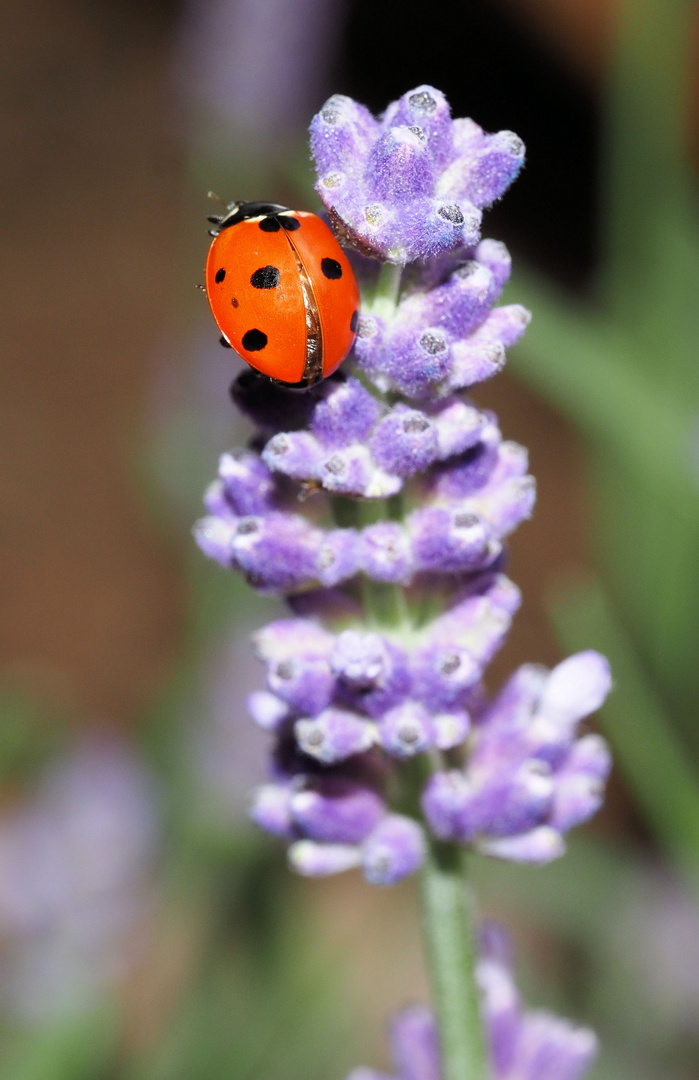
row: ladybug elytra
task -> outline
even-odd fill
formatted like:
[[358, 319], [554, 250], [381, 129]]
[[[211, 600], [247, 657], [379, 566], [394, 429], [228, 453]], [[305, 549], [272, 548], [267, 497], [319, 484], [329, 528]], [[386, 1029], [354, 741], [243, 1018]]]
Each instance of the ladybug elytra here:
[[207, 256], [205, 286], [211, 310], [222, 336], [222, 343], [233, 348], [252, 368], [280, 383], [303, 388], [333, 373], [348, 354], [355, 339], [359, 315], [359, 289], [350, 263], [330, 229], [317, 215], [266, 202], [231, 203], [223, 217], [211, 218], [214, 238]]

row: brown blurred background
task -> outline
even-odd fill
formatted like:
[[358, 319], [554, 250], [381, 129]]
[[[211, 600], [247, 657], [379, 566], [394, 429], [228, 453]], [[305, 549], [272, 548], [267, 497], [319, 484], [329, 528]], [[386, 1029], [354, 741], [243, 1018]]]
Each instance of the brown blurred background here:
[[184, 161], [173, 121], [170, 62], [174, 9], [170, 4], [85, 3], [78, 0], [6, 0], [0, 42], [0, 127], [2, 143], [2, 389], [0, 393], [1, 484], [0, 651], [4, 670], [53, 698], [57, 694], [71, 711], [131, 720], [158, 684], [180, 641], [182, 616], [181, 555], [157, 529], [137, 489], [133, 461], [143, 443], [143, 409], [155, 346], [170, 316], [179, 277], [177, 212], [182, 200]]
[[[0, 665], [4, 678], [60, 702], [75, 717], [103, 716], [131, 723], [162, 685], [181, 647], [186, 599], [183, 568], [190, 551], [186, 527], [169, 528], [153, 515], [139, 462], [146, 448], [156, 367], [183, 323], [183, 310], [201, 314], [202, 300], [194, 291], [206, 250], [204, 195], [189, 182], [189, 153], [173, 87], [173, 43], [182, 14], [173, 0], [5, 0], [0, 41], [0, 138], [2, 142], [2, 304]], [[370, 4], [358, 0], [343, 12], [347, 32], [337, 54], [335, 89], [355, 92], [375, 108], [422, 79], [435, 81], [451, 96], [455, 114], [473, 113], [486, 127], [511, 126], [530, 142], [530, 165], [507, 202], [486, 221], [486, 231], [519, 246], [573, 288], [581, 288], [594, 261], [595, 100], [605, 61], [613, 5], [606, 0], [513, 0], [461, 4], [459, 10], [474, 31], [457, 42], [464, 66], [447, 65], [452, 85], [437, 82], [440, 54], [425, 54], [404, 40], [405, 60], [381, 71], [379, 42], [390, 35], [399, 7], [381, 4], [371, 18], [379, 62], [370, 69], [363, 46]], [[514, 573], [527, 600], [508, 651], [506, 665], [528, 657], [551, 663], [559, 655], [542, 611], [541, 591], [555, 570], [586, 562], [585, 489], [579, 446], [568, 423], [506, 374], [480, 390], [477, 398], [500, 411], [504, 433], [528, 445], [540, 492], [535, 518], [514, 538]], [[541, 130], [519, 130], [517, 112], [537, 102], [544, 105]], [[554, 153], [554, 176], [536, 202], [537, 177], [545, 179]], [[487, 65], [494, 54], [503, 58], [488, 86]], [[230, 377], [221, 360], [221, 394]], [[174, 348], [170, 363], [188, 363]], [[499, 96], [487, 115], [495, 84]]]
[[[158, 528], [140, 491], [136, 462], [147, 432], [144, 417], [158, 346], [183, 303], [184, 283], [197, 282], [206, 242], [203, 228], [199, 255], [182, 245], [181, 215], [186, 204], [187, 162], [173, 97], [172, 42], [179, 13], [175, 3], [104, 0], [5, 0], [0, 48], [0, 138], [2, 142], [2, 354], [0, 404], [1, 474], [0, 661], [5, 677], [64, 703], [70, 712], [132, 721], [158, 688], [180, 647], [184, 606], [182, 568], [188, 538]], [[519, 387], [502, 379], [480, 395], [502, 411], [504, 431], [530, 445], [541, 492], [537, 516], [516, 541], [517, 571], [528, 600], [527, 636], [536, 635], [536, 654], [550, 660], [555, 652], [536, 607], [539, 583], [554, 564], [582, 558], [579, 524], [584, 512], [575, 440], [564, 422]], [[607, 4], [514, 0], [497, 17], [521, 22], [532, 35], [556, 15], [556, 33], [546, 28], [546, 46], [576, 66], [576, 76], [592, 84], [600, 69]]]

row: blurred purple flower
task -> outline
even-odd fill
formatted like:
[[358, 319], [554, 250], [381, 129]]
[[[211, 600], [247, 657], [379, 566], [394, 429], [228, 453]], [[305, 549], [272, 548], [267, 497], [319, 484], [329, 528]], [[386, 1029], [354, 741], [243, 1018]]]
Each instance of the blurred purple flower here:
[[[482, 936], [480, 959], [476, 967], [476, 978], [481, 990], [481, 1011], [489, 1048], [493, 1080], [580, 1080], [596, 1056], [597, 1039], [589, 1029], [577, 1027], [545, 1011], [525, 1011], [513, 981], [508, 958], [508, 943], [498, 927], [487, 926]], [[367, 1068], [355, 1069], [346, 1080], [441, 1080], [441, 1070], [437, 1031], [431, 1012], [423, 1006], [414, 1006], [401, 1011], [392, 1021], [389, 1034], [391, 1053], [395, 1073], [390, 1076]]]
[[646, 1031], [652, 1024], [660, 1033], [678, 1032], [694, 1042], [699, 1036], [699, 918], [693, 898], [685, 883], [670, 876], [664, 867], [651, 863], [640, 874], [629, 879], [627, 888], [610, 906], [604, 945], [612, 963], [638, 991], [642, 1001], [639, 1021]]
[[155, 797], [151, 778], [126, 743], [112, 734], [85, 737], [71, 755], [53, 763], [37, 782], [36, 790], [0, 818], [0, 938], [3, 956], [0, 965], [4, 1009], [28, 1023], [93, 1007], [95, 994], [103, 993], [127, 974], [136, 956], [136, 933], [148, 910], [150, 877], [157, 836]]
[[[208, 3], [192, 0], [186, 4], [180, 34], [177, 73], [184, 86], [183, 98], [190, 107], [193, 101], [207, 110], [213, 130], [208, 133], [229, 142], [232, 132], [244, 130], [255, 140], [257, 152], [273, 150], [277, 139], [286, 144], [299, 135], [309, 110], [315, 105], [327, 79], [344, 24], [345, 4], [340, 0], [294, 0], [294, 4], [276, 0], [214, 0]], [[207, 123], [200, 123], [199, 137], [206, 133]]]
[[[262, 773], [267, 752], [266, 731], [274, 729], [279, 708], [286, 712], [286, 706], [273, 695], [254, 691], [259, 684], [259, 674], [251, 660], [245, 621], [242, 617], [229, 632], [215, 643], [202, 668], [201, 695], [186, 704], [186, 758], [193, 765], [189, 773], [193, 789], [193, 804], [204, 828], [227, 831], [246, 822], [251, 776]], [[245, 723], [245, 698], [257, 699], [255, 724]]]

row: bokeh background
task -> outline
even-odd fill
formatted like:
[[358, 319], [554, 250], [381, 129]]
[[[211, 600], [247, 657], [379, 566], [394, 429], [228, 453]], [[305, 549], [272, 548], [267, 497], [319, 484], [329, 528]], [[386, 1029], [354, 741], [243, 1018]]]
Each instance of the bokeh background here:
[[695, 204], [698, 149], [697, 5], [689, 0], [448, 0], [438, 5], [350, 0], [4, 0], [0, 38], [1, 236], [0, 501], [0, 1077], [289, 1080], [340, 1077], [358, 1062], [385, 1063], [383, 1024], [392, 1008], [425, 995], [414, 885], [371, 890], [349, 876], [321, 883], [291, 880], [280, 850], [245, 824], [245, 796], [262, 771], [263, 746], [244, 713], [244, 697], [260, 681], [246, 635], [275, 610], [193, 551], [189, 530], [219, 454], [247, 435], [227, 396], [236, 363], [220, 346], [202, 293], [209, 188], [224, 198], [262, 198], [315, 208], [304, 128], [330, 92], [350, 93], [377, 111], [415, 84], [432, 83], [487, 130], [514, 129], [528, 144], [528, 166], [503, 202], [486, 215], [484, 234], [507, 242], [516, 266], [508, 297], [532, 308], [533, 324], [501, 375], [474, 396], [499, 413], [504, 434], [528, 446], [540, 493], [534, 518], [513, 538], [511, 571], [526, 600], [492, 681], [522, 661], [557, 662], [566, 650], [595, 645], [610, 654], [618, 687], [600, 721], [618, 761], [606, 807], [559, 864], [537, 871], [478, 862], [474, 869], [482, 909], [513, 926], [526, 996], [596, 1027], [603, 1047], [594, 1080], [689, 1080], [699, 1074], [699, 546], [699, 235]]

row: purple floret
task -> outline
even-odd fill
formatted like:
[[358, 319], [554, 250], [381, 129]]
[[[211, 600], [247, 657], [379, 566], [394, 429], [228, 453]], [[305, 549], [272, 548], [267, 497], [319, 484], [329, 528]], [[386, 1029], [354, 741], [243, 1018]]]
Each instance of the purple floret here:
[[379, 823], [385, 813], [385, 804], [379, 795], [367, 787], [339, 777], [319, 778], [313, 783], [292, 794], [290, 801], [290, 815], [294, 825], [301, 835], [321, 843], [358, 844], [366, 839]]
[[[481, 932], [480, 956], [476, 966], [476, 976], [481, 994], [481, 1014], [488, 1044], [492, 1080], [580, 1080], [595, 1059], [598, 1040], [590, 1029], [575, 1026], [549, 1012], [525, 1010], [512, 977], [509, 942], [499, 926], [486, 925]], [[433, 1016], [429, 1009], [419, 1004], [402, 1010], [392, 1019], [389, 1030], [390, 1053], [395, 1073], [391, 1076], [362, 1068], [353, 1071], [346, 1080], [441, 1080], [442, 1074], [438, 1035]]]
[[438, 837], [476, 844], [484, 853], [516, 861], [547, 862], [564, 852], [563, 833], [591, 817], [600, 806], [611, 763], [607, 745], [599, 735], [577, 736], [578, 723], [602, 704], [611, 686], [608, 663], [601, 655], [589, 650], [569, 658], [548, 674], [544, 669], [525, 667], [515, 674], [492, 704], [481, 709], [473, 731], [471, 752], [464, 771], [434, 772], [423, 794], [423, 811]]
[[361, 854], [363, 874], [371, 884], [386, 885], [394, 884], [418, 870], [423, 862], [425, 850], [425, 840], [421, 826], [412, 819], [398, 814], [386, 815], [363, 844]]

